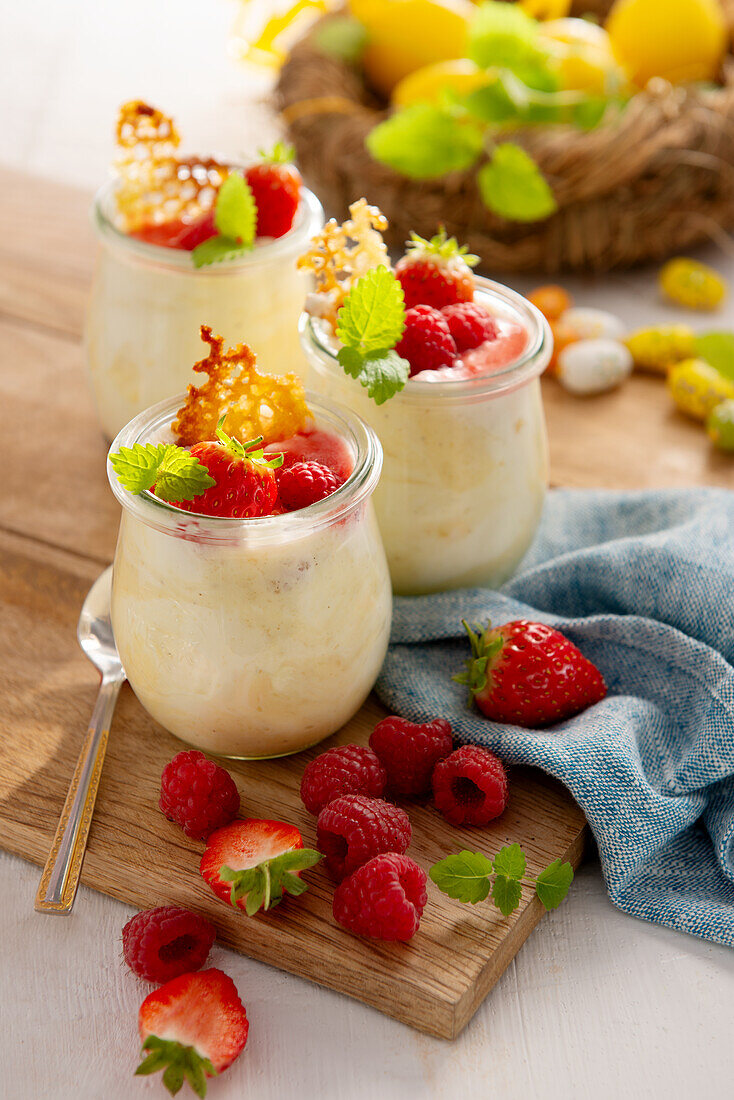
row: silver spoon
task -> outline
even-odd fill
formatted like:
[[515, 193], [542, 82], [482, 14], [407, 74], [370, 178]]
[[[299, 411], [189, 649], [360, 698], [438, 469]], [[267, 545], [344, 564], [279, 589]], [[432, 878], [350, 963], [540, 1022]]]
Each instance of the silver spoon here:
[[78, 625], [78, 641], [87, 656], [103, 675], [99, 692], [85, 740], [77, 762], [50, 852], [36, 893], [35, 910], [44, 913], [67, 914], [71, 912], [78, 886], [114, 709], [120, 688], [126, 677], [115, 645], [110, 618], [112, 567], [108, 567], [97, 579], [85, 599]]

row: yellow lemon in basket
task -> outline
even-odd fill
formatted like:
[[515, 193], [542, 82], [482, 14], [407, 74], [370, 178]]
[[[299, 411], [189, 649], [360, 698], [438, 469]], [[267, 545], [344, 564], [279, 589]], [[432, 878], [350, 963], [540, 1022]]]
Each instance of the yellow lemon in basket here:
[[488, 71], [480, 69], [469, 59], [458, 59], [431, 64], [415, 71], [402, 79], [393, 90], [392, 102], [395, 106], [404, 107], [417, 102], [438, 102], [445, 90], [450, 90], [460, 95], [465, 95], [488, 82]]
[[370, 83], [387, 97], [403, 78], [419, 69], [435, 63], [465, 57], [467, 50], [468, 23], [475, 10], [470, 0], [350, 0], [350, 12], [366, 28], [368, 41], [362, 60], [365, 73]]
[[586, 91], [597, 94], [612, 94], [628, 84], [628, 77], [614, 55], [609, 37], [604, 28], [587, 20], [575, 18], [565, 18], [550, 21], [540, 25], [539, 32], [549, 45], [550, 51], [556, 60], [558, 74], [563, 88], [567, 90]]
[[720, 0], [615, 0], [606, 23], [613, 51], [636, 85], [643, 86], [654, 76], [662, 77], [675, 84], [687, 82], [712, 80], [716, 75], [727, 45], [727, 27]]

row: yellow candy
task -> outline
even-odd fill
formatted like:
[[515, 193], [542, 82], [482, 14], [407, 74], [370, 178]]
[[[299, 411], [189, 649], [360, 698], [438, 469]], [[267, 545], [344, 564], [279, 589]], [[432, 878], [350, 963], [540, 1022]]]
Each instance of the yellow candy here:
[[628, 336], [625, 342], [633, 357], [635, 368], [642, 370], [665, 374], [670, 366], [682, 360], [692, 358], [695, 354], [695, 333], [688, 326], [682, 325], [652, 327], [639, 330]]
[[612, 94], [619, 91], [628, 84], [627, 76], [615, 57], [606, 31], [601, 26], [580, 18], [559, 18], [542, 24], [539, 29], [540, 36], [548, 42], [557, 65], [558, 74], [563, 89], [585, 91], [596, 94]]
[[526, 13], [534, 18], [541, 20], [554, 20], [568, 15], [572, 4], [572, 0], [519, 0], [519, 5]]
[[726, 281], [712, 268], [695, 260], [683, 257], [679, 257], [671, 260], [663, 266], [659, 274], [659, 284], [663, 293], [675, 303], [693, 310], [710, 311], [715, 310], [725, 298], [728, 289]]
[[480, 69], [468, 58], [440, 62], [426, 66], [404, 77], [393, 90], [392, 99], [393, 106], [404, 107], [417, 102], [439, 102], [445, 89], [461, 94], [466, 94], [487, 83], [489, 79], [487, 71]]
[[675, 84], [693, 81], [709, 81], [714, 79], [725, 51], [728, 37], [726, 21], [720, 0], [615, 0], [606, 22], [606, 26], [614, 52], [635, 83], [643, 88], [652, 77], [661, 77]]
[[687, 414], [699, 420], [705, 420], [717, 405], [726, 400], [734, 398], [734, 384], [701, 359], [688, 359], [673, 366], [668, 375], [668, 389], [677, 407]]

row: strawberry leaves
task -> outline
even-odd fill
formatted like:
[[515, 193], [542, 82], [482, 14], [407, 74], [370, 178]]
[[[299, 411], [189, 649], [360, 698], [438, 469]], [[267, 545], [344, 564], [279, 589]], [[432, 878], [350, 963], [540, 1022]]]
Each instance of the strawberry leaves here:
[[194, 498], [216, 484], [203, 464], [187, 450], [172, 444], [136, 444], [131, 448], [121, 447], [120, 451], [109, 456], [110, 463], [123, 487], [132, 493], [137, 494], [154, 489], [155, 495], [165, 501], [173, 503]]
[[393, 350], [399, 341], [405, 328], [405, 312], [403, 291], [399, 281], [387, 267], [381, 265], [368, 271], [356, 281], [338, 313], [336, 334], [343, 346], [336, 357], [347, 374], [360, 381], [376, 404], [381, 405], [404, 387], [410, 375], [410, 364]]
[[523, 881], [534, 884], [536, 895], [547, 910], [555, 909], [565, 897], [573, 879], [573, 870], [570, 864], [557, 859], [547, 867], [534, 879], [525, 879], [526, 855], [517, 843], [504, 847], [491, 859], [479, 852], [463, 851], [449, 856], [430, 867], [429, 876], [442, 892], [463, 903], [476, 904], [491, 895], [492, 902], [504, 916], [509, 916], [520, 904]]
[[293, 896], [298, 896], [307, 890], [307, 884], [295, 873], [313, 867], [322, 857], [321, 853], [313, 849], [298, 848], [290, 850], [250, 868], [235, 870], [225, 864], [220, 869], [219, 876], [222, 881], [231, 883], [230, 902], [232, 906], [242, 908], [238, 904], [240, 900], [246, 899], [245, 910], [250, 917], [261, 909], [266, 911], [280, 902], [284, 892]]
[[149, 1075], [163, 1069], [163, 1083], [171, 1095], [176, 1095], [186, 1079], [196, 1095], [203, 1100], [207, 1091], [206, 1076], [216, 1076], [217, 1072], [209, 1059], [202, 1057], [193, 1046], [186, 1046], [174, 1040], [164, 1040], [154, 1035], [148, 1035], [144, 1041], [142, 1049], [149, 1052], [147, 1056], [136, 1069], [135, 1075]]
[[232, 172], [220, 186], [215, 202], [214, 219], [219, 236], [212, 237], [198, 245], [192, 251], [193, 262], [197, 268], [217, 262], [238, 257], [252, 250], [255, 240], [257, 221], [257, 205], [248, 183], [240, 173]]

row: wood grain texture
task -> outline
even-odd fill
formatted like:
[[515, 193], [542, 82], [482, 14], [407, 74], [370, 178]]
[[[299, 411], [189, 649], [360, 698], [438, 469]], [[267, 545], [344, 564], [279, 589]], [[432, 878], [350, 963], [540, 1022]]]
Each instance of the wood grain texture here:
[[[212, 917], [221, 941], [244, 953], [353, 996], [428, 1033], [451, 1039], [463, 1028], [542, 915], [543, 909], [527, 887], [519, 910], [506, 920], [488, 904], [469, 909], [446, 898], [429, 882], [429, 901], [418, 936], [408, 945], [369, 942], [348, 935], [334, 923], [331, 913], [333, 886], [324, 868], [308, 873], [310, 889], [299, 901], [288, 900], [273, 913], [250, 919], [219, 902], [197, 873], [202, 846], [187, 839], [177, 827], [165, 821], [157, 807], [160, 772], [182, 745], [147, 716], [128, 687], [123, 689], [113, 724], [82, 880], [109, 895], [145, 908], [165, 903], [186, 905]], [[46, 859], [96, 689], [96, 675], [77, 648], [74, 630], [79, 608], [97, 569], [94, 562], [8, 534], [0, 534], [0, 602], [5, 630], [0, 638], [0, 654], [5, 672], [6, 724], [0, 751], [0, 844], [40, 864]], [[526, 849], [530, 874], [558, 857], [580, 863], [585, 823], [581, 812], [561, 786], [535, 770], [519, 769], [512, 775], [510, 807], [496, 824], [482, 830], [451, 829], [430, 806], [408, 805], [414, 832], [410, 853], [424, 867], [462, 847], [480, 847], [490, 853], [507, 842], [518, 841]], [[299, 785], [304, 763], [321, 749], [285, 760], [227, 765], [236, 776], [246, 814], [279, 817], [297, 824], [307, 843], [315, 844], [315, 823], [300, 803]], [[366, 741], [376, 721], [386, 712], [373, 700], [329, 744]]]

